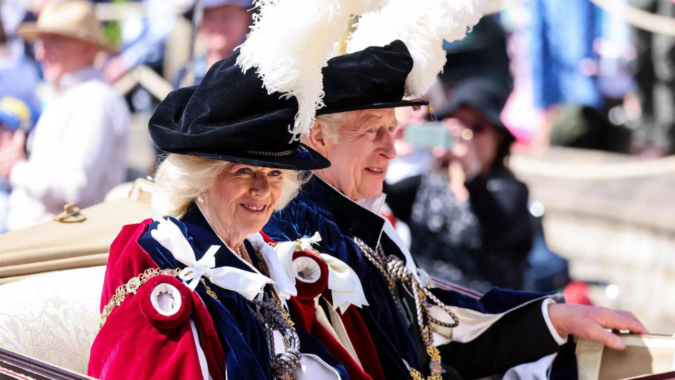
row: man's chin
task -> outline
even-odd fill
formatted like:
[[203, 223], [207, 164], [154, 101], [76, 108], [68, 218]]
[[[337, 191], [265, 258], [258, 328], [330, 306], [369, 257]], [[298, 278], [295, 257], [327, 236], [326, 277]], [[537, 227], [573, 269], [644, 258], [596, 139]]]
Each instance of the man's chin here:
[[383, 182], [384, 181], [380, 182], [369, 183], [364, 186], [363, 187], [360, 192], [362, 195], [364, 200], [365, 199], [372, 198], [381, 195], [383, 191]]

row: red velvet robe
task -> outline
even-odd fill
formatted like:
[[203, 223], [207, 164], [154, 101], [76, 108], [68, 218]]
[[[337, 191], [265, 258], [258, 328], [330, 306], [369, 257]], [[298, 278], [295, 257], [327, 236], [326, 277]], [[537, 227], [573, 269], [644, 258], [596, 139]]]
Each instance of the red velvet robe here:
[[[209, 374], [213, 380], [225, 380], [225, 357], [210, 316], [201, 299], [177, 278], [160, 274], [141, 285], [136, 294], [128, 294], [120, 306], [114, 308], [95, 340], [91, 350], [88, 375], [101, 380], [146, 379], [165, 379], [204, 380], [196, 347], [197, 338], [204, 352]], [[148, 219], [139, 224], [125, 226], [111, 246], [101, 301], [101, 312], [118, 287], [150, 268], [159, 268], [138, 243], [138, 239], [147, 229], [152, 220]], [[161, 315], [150, 302], [150, 294], [155, 287], [164, 282], [180, 290], [181, 306], [176, 314], [169, 316]], [[190, 320], [194, 321], [199, 336], [194, 335]]]
[[363, 367], [359, 365], [329, 331], [316, 320], [314, 298], [322, 293], [330, 301], [330, 292], [327, 288], [328, 282], [328, 267], [319, 257], [312, 253], [300, 251], [294, 253], [293, 259], [303, 256], [312, 258], [318, 263], [321, 269], [321, 277], [314, 283], [296, 281], [296, 286], [298, 293], [298, 297], [293, 297], [287, 302], [294, 322], [299, 324], [318, 339], [327, 348], [331, 355], [341, 362], [352, 380], [384, 380], [384, 375], [379, 362], [378, 356], [371, 338], [363, 321], [354, 306], [350, 306], [345, 314], [340, 315], [350, 340]]

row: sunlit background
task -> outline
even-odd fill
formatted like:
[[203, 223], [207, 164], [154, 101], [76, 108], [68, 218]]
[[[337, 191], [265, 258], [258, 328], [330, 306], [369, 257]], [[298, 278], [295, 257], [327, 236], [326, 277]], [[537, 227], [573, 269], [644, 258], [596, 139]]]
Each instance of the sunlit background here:
[[[665, 0], [489, 0], [487, 14], [465, 40], [446, 45], [448, 64], [427, 98], [434, 110], [441, 110], [452, 99], [454, 88], [464, 78], [483, 77], [510, 94], [500, 117], [515, 139], [508, 167], [529, 187], [529, 210], [535, 227], [531, 252], [526, 256], [522, 287], [529, 290], [565, 291], [569, 301], [632, 310], [653, 333], [675, 334], [675, 157], [671, 157], [675, 140], [675, 1]], [[99, 53], [95, 65], [102, 70], [103, 78], [122, 94], [131, 112], [125, 183], [152, 175], [158, 157], [147, 132], [147, 123], [158, 103], [174, 88], [191, 84], [205, 72], [217, 49], [231, 48], [243, 41], [240, 24], [249, 22], [231, 10], [244, 1], [203, 2], [160, 0], [132, 1], [95, 1], [95, 14], [103, 24], [104, 39], [120, 48], [120, 54]], [[25, 41], [15, 33], [22, 23], [36, 20], [49, 1], [0, 0], [4, 37], [0, 46], [0, 98], [15, 97], [27, 104], [34, 116], [25, 128], [29, 139], [38, 114], [51, 102], [54, 91], [35, 56], [40, 44]], [[402, 150], [387, 179], [391, 183], [431, 170], [429, 154]], [[441, 269], [434, 274], [482, 292], [486, 284], [463, 281], [463, 274], [441, 257], [432, 257], [427, 264]], [[428, 109], [401, 118], [403, 128], [422, 119]], [[122, 185], [108, 194], [108, 199], [126, 195], [131, 185]], [[14, 275], [6, 270], [1, 277], [9, 278]], [[7, 106], [2, 111], [11, 113], [15, 108]], [[105, 163], [97, 169], [106, 172]], [[13, 190], [7, 184], [6, 195]]]

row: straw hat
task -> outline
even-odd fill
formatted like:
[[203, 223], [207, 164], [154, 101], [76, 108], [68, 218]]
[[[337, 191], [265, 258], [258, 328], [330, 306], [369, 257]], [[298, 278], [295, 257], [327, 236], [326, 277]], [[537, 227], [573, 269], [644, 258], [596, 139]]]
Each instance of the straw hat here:
[[22, 24], [17, 30], [17, 34], [24, 39], [30, 42], [34, 42], [39, 38], [41, 34], [49, 34], [69, 37], [96, 44], [103, 51], [114, 54], [118, 52], [117, 48], [107, 43], [102, 40], [102, 34], [101, 25], [95, 15], [93, 6], [89, 1], [73, 0], [74, 1], [53, 2], [45, 6], [40, 15], [36, 23], [32, 22]]

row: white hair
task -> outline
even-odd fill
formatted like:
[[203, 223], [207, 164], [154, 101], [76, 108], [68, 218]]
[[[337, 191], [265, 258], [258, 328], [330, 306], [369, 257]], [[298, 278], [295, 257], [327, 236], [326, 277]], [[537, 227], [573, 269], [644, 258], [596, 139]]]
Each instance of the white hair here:
[[342, 126], [353, 115], [353, 111], [351, 112], [344, 112], [321, 115], [317, 116], [317, 120], [322, 126], [322, 130], [325, 137], [336, 145], [339, 141], [339, 133]]
[[[363, 110], [358, 110], [334, 113], [330, 114], [320, 115], [317, 118], [317, 122], [321, 125], [323, 136], [334, 144], [339, 143], [341, 130], [347, 123], [351, 123], [354, 125], [360, 125], [364, 122], [364, 118], [371, 112], [377, 111], [372, 109], [365, 109]], [[301, 142], [308, 143], [308, 134], [303, 134]]]
[[[151, 207], [156, 216], [169, 216], [180, 218], [185, 214], [191, 203], [201, 195], [209, 190], [215, 183], [218, 176], [233, 163], [196, 156], [177, 154], [169, 154], [165, 160], [159, 166], [156, 175], [156, 184], [152, 194]], [[311, 172], [303, 171], [284, 170], [280, 169], [283, 173], [283, 186], [281, 194], [275, 206], [275, 211], [283, 209], [298, 193], [300, 188], [311, 176]]]

